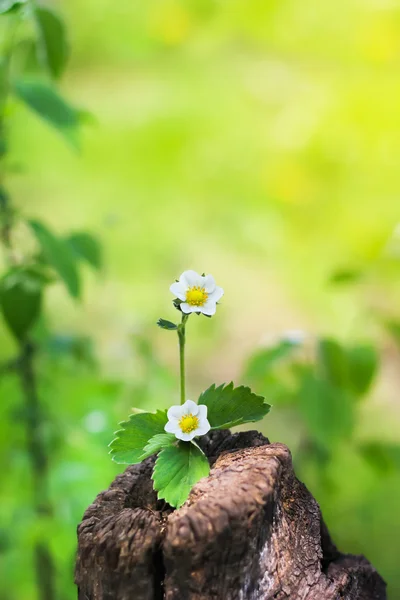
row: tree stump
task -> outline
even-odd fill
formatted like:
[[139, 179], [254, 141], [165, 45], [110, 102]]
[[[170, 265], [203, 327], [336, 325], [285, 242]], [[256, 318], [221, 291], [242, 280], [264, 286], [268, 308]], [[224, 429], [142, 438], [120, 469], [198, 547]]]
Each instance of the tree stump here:
[[318, 504], [303, 484], [297, 480], [293, 471], [290, 451], [283, 444], [271, 444], [258, 432], [232, 433], [221, 430], [200, 438], [200, 443], [212, 466], [211, 474], [197, 483], [185, 505], [176, 511], [158, 499], [152, 487], [151, 474], [154, 458], [147, 459], [142, 464], [128, 467], [122, 475], [118, 475], [107, 491], [101, 493], [86, 511], [78, 530], [78, 550], [76, 573], [79, 600], [273, 600], [382, 600], [386, 598], [385, 583], [365, 557], [342, 554], [335, 547], [323, 522]]

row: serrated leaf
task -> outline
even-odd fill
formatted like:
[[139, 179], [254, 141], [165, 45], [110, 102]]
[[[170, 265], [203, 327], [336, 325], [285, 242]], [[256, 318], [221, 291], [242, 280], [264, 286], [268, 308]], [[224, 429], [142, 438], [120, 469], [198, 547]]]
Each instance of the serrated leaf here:
[[208, 476], [210, 470], [209, 461], [197, 445], [186, 442], [180, 442], [177, 446], [174, 445], [164, 449], [158, 455], [155, 465], [152, 477], [157, 494], [159, 499], [164, 499], [172, 506], [177, 508], [181, 506], [187, 499], [193, 486], [201, 479]]
[[66, 240], [77, 258], [85, 261], [93, 267], [99, 270], [102, 265], [102, 257], [101, 246], [97, 239], [89, 233], [83, 232], [78, 232], [69, 236]]
[[177, 330], [178, 328], [178, 326], [170, 321], [161, 318], [157, 321], [157, 325], [161, 328], [167, 330]]
[[39, 58], [44, 66], [53, 78], [58, 78], [62, 73], [66, 65], [69, 51], [66, 35], [66, 30], [64, 24], [57, 14], [48, 8], [38, 6], [33, 9], [38, 31], [38, 42]]
[[245, 423], [259, 421], [269, 412], [271, 406], [264, 402], [264, 397], [255, 395], [248, 387], [242, 386], [235, 388], [233, 382], [229, 384], [223, 384], [218, 387], [214, 384], [199, 396], [198, 404], [205, 404], [208, 408], [207, 417], [212, 429], [224, 429]]
[[67, 289], [73, 298], [78, 298], [80, 293], [80, 283], [74, 255], [68, 244], [63, 240], [57, 237], [46, 227], [39, 221], [32, 220], [28, 222], [40, 246], [44, 256], [49, 265], [51, 265], [65, 284]]
[[0, 286], [0, 305], [3, 317], [7, 326], [16, 338], [20, 340], [24, 339], [40, 315], [42, 300], [42, 286], [36, 281], [30, 272], [20, 269], [13, 269], [6, 274], [1, 281]]
[[143, 460], [165, 448], [170, 446], [177, 442], [175, 435], [166, 433], [160, 434], [162, 433], [157, 434], [150, 439], [144, 448], [141, 460]]
[[349, 385], [351, 389], [356, 395], [361, 396], [366, 394], [370, 387], [378, 370], [379, 358], [378, 354], [374, 346], [367, 344], [363, 344], [347, 349]]
[[121, 423], [122, 428], [116, 432], [116, 437], [110, 444], [110, 453], [114, 461], [120, 464], [137, 464], [143, 460], [144, 448], [155, 435], [165, 433], [164, 428], [168, 420], [166, 411], [158, 411], [155, 413], [144, 413], [134, 414], [130, 416], [128, 421]]
[[32, 79], [23, 79], [14, 82], [14, 92], [19, 99], [35, 113], [54, 127], [66, 138], [66, 140], [76, 148], [78, 147], [78, 142], [77, 135], [80, 122], [79, 112], [62, 98], [54, 87], [40, 80]]

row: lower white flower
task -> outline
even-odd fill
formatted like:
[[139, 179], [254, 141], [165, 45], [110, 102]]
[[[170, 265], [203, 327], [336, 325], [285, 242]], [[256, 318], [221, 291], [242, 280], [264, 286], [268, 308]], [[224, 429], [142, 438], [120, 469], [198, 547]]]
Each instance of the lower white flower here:
[[180, 307], [183, 313], [188, 314], [193, 312], [200, 313], [210, 316], [214, 315], [216, 311], [216, 304], [222, 297], [224, 293], [222, 288], [217, 286], [214, 279], [211, 275], [202, 276], [192, 270], [188, 270], [181, 275], [178, 282], [173, 283], [170, 287], [170, 291], [178, 298], [182, 301]]
[[191, 400], [188, 400], [182, 405], [173, 406], [167, 411], [168, 421], [164, 428], [166, 432], [174, 434], [179, 439], [185, 441], [191, 441], [194, 437], [206, 434], [211, 428], [209, 421], [207, 419], [207, 406], [197, 404]]

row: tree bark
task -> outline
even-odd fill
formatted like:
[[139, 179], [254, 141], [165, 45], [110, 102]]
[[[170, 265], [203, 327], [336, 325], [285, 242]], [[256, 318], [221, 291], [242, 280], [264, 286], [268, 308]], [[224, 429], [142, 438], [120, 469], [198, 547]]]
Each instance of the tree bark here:
[[79, 600], [302, 600], [382, 600], [386, 598], [385, 583], [365, 557], [342, 554], [335, 547], [323, 522], [318, 504], [302, 483], [297, 480], [293, 471], [290, 451], [283, 444], [269, 444], [267, 439], [255, 431], [231, 435], [227, 430], [200, 437], [200, 442], [212, 465], [210, 476], [197, 483], [185, 505], [175, 511], [162, 501], [158, 501], [152, 487], [151, 474], [154, 458], [148, 459], [141, 464], [129, 467], [88, 508], [78, 529], [78, 554], [76, 568], [76, 580]]

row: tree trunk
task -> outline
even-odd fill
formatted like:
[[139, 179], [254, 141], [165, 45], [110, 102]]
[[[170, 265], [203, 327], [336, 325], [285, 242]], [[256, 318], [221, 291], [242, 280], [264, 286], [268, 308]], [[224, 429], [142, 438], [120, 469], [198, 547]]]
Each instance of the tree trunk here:
[[322, 520], [318, 504], [303, 484], [295, 478], [290, 452], [283, 444], [269, 444], [267, 439], [256, 432], [233, 434], [222, 430], [199, 439], [213, 467], [209, 477], [201, 480], [194, 488], [187, 503], [180, 509], [175, 511], [162, 501], [158, 501], [152, 487], [151, 474], [154, 458], [148, 459], [141, 464], [129, 467], [88, 508], [78, 529], [78, 551], [76, 574], [79, 600], [286, 600], [384, 600], [386, 596], [384, 581], [364, 557], [342, 554], [336, 549]]

